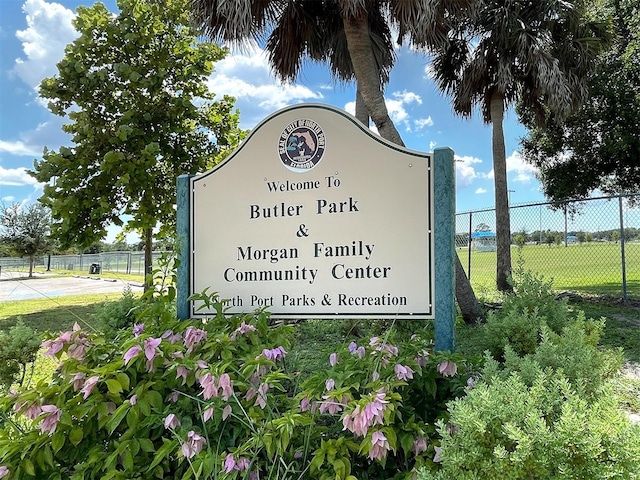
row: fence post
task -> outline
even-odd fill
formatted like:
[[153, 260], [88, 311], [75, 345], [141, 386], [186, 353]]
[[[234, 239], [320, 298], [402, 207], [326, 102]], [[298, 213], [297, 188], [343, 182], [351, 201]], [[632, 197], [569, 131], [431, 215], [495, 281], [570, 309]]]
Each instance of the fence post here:
[[467, 275], [470, 282], [471, 279], [471, 265], [472, 243], [472, 220], [473, 212], [469, 212], [469, 227], [468, 248], [468, 270]]
[[622, 195], [618, 195], [619, 205], [619, 222], [620, 234], [621, 256], [622, 278], [622, 299], [624, 303], [627, 303], [627, 291], [626, 268], [625, 243], [625, 236], [623, 216], [623, 204]]

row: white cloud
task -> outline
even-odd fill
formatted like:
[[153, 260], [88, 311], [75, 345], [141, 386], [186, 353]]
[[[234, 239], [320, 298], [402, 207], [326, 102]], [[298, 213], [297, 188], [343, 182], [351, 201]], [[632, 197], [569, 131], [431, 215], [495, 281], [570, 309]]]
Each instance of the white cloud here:
[[63, 59], [65, 46], [76, 38], [77, 34], [71, 23], [75, 15], [72, 11], [57, 3], [49, 3], [44, 0], [26, 0], [22, 8], [26, 15], [27, 29], [16, 31], [16, 36], [22, 42], [23, 52], [27, 58], [17, 58], [12, 72], [33, 88], [37, 87], [42, 79], [56, 74], [56, 63]]
[[415, 102], [422, 105], [422, 100], [420, 96], [414, 92], [410, 92], [406, 90], [401, 91], [403, 92], [398, 91], [392, 93], [392, 96], [404, 104], [409, 104]]
[[435, 124], [431, 116], [430, 116], [426, 118], [418, 119], [414, 120], [414, 125], [417, 131], [425, 128], [427, 127], [431, 127]]
[[521, 153], [517, 151], [513, 151], [511, 155], [506, 160], [507, 172], [515, 172], [516, 176], [512, 179], [516, 182], [527, 184], [531, 183], [532, 180], [535, 180], [535, 176], [538, 170], [532, 165], [524, 161]]
[[476, 171], [475, 165], [482, 163], [482, 160], [475, 157], [467, 156], [455, 156], [456, 178], [456, 186], [460, 188], [468, 188], [476, 178], [483, 178], [485, 175]]
[[265, 113], [269, 113], [289, 105], [305, 101], [319, 101], [324, 97], [320, 91], [314, 91], [307, 87], [299, 84], [286, 84], [277, 81], [271, 72], [264, 50], [254, 47], [250, 49], [245, 49], [245, 53], [229, 55], [215, 65], [215, 71], [208, 81], [208, 87], [218, 97], [229, 95], [236, 97], [244, 121], [249, 116], [254, 121], [264, 118]]
[[6, 141], [0, 140], [0, 152], [6, 152], [12, 155], [21, 156], [40, 156], [42, 153], [42, 149], [32, 145], [28, 145], [21, 141]]
[[11, 203], [15, 202], [16, 198], [15, 196], [5, 196], [0, 199], [1, 202], [6, 203]]
[[37, 181], [27, 173], [27, 169], [25, 167], [21, 167], [13, 169], [6, 169], [0, 166], [0, 185], [15, 186], [38, 185]]
[[436, 146], [437, 146], [437, 142], [433, 141], [430, 141], [429, 146], [429, 150], [432, 151], [433, 151]]
[[[529, 184], [535, 181], [535, 177], [538, 170], [532, 165], [525, 162], [520, 152], [514, 150], [508, 158], [507, 156], [506, 163], [507, 173], [512, 175], [510, 179], [512, 181], [524, 184]], [[494, 170], [492, 169], [487, 176], [490, 178], [494, 178]]]
[[477, 194], [483, 194], [487, 193], [487, 190], [483, 188], [477, 188], [475, 192]]

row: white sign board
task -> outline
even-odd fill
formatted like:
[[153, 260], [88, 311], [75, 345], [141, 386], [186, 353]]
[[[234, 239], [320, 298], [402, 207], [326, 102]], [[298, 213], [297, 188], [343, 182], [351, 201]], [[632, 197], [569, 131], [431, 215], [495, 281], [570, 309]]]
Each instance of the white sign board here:
[[[227, 301], [228, 315], [265, 307], [277, 318], [433, 318], [433, 212], [431, 155], [400, 148], [380, 138], [347, 113], [328, 106], [307, 104], [289, 107], [272, 115], [255, 128], [234, 154], [213, 169], [191, 179], [191, 255], [190, 294], [208, 289]], [[210, 314], [207, 310], [198, 311], [198, 301], [190, 305], [192, 317]]]

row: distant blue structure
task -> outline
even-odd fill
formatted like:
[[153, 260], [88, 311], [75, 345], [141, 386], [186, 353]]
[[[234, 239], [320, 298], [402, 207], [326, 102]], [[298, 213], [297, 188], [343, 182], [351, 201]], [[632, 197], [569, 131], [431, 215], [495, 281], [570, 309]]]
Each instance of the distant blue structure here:
[[479, 231], [471, 234], [472, 243], [472, 247], [476, 250], [481, 251], [496, 251], [496, 233], [491, 231]]

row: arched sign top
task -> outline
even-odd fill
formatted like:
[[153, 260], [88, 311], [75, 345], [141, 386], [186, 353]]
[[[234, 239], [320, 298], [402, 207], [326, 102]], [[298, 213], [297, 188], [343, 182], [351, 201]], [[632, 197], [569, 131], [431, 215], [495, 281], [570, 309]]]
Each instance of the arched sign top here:
[[[280, 110], [259, 124], [232, 155], [211, 170], [190, 179], [191, 211], [190, 251], [191, 255], [190, 292], [215, 291], [227, 300], [230, 314], [266, 306], [276, 318], [433, 318], [433, 207], [431, 154], [405, 149], [380, 138], [348, 113], [327, 105], [299, 104]], [[206, 315], [212, 312], [196, 310], [200, 305], [192, 305], [191, 316]]]

